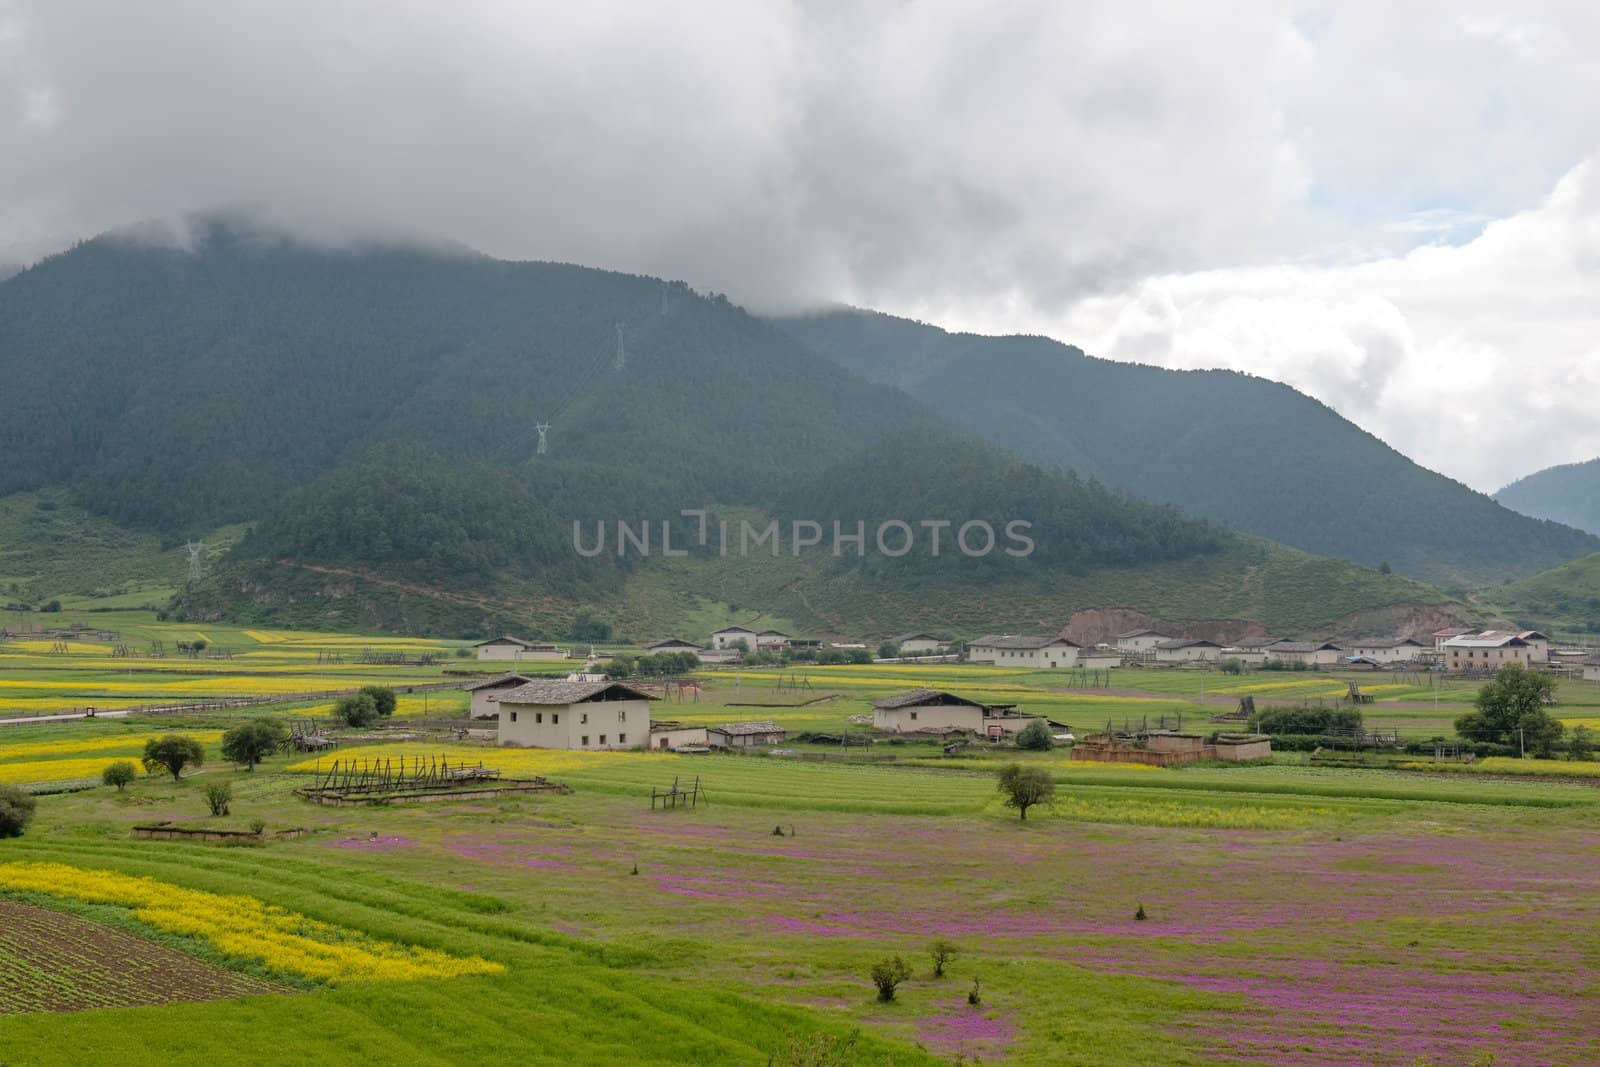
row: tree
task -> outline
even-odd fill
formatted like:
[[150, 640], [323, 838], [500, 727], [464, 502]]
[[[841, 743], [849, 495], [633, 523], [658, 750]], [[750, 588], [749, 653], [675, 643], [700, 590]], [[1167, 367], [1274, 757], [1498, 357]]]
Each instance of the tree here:
[[205, 788], [205, 798], [212, 816], [224, 816], [229, 814], [229, 806], [231, 799], [231, 788], [227, 782], [209, 782]]
[[15, 786], [0, 786], [0, 838], [21, 837], [35, 813], [36, 800], [32, 795]]
[[933, 976], [940, 979], [944, 976], [946, 965], [957, 955], [957, 946], [945, 939], [935, 939], [928, 948], [933, 964]]
[[1034, 720], [1017, 733], [1015, 741], [1018, 748], [1027, 750], [1042, 751], [1051, 750], [1054, 746], [1054, 739], [1047, 724], [1042, 720]]
[[890, 1002], [894, 1000], [897, 986], [911, 977], [911, 970], [901, 957], [897, 956], [879, 961], [871, 969], [870, 976], [878, 991], [878, 1000], [882, 1002]]
[[118, 760], [106, 766], [102, 772], [102, 780], [103, 784], [116, 787], [119, 792], [124, 791], [126, 785], [134, 781], [137, 776], [137, 768], [131, 760]]
[[1573, 728], [1568, 744], [1567, 753], [1569, 760], [1587, 760], [1593, 758], [1595, 744], [1593, 731], [1587, 726], [1581, 725]]
[[360, 692], [372, 697], [379, 717], [388, 717], [394, 714], [397, 706], [397, 696], [392, 688], [375, 685], [369, 685], [361, 688]]
[[1380, 574], [1388, 575], [1392, 574], [1392, 567], [1390, 563], [1386, 561], [1381, 561], [1378, 569]]
[[239, 724], [224, 733], [221, 744], [222, 756], [233, 763], [245, 765], [250, 772], [264, 758], [279, 750], [288, 738], [287, 730], [280, 721], [273, 719], [256, 719]]
[[877, 653], [879, 659], [891, 659], [899, 657], [899, 648], [893, 641], [885, 640], [878, 645]]
[[998, 789], [1005, 794], [1005, 805], [1018, 809], [1021, 819], [1025, 821], [1028, 808], [1038, 804], [1052, 802], [1056, 786], [1048, 771], [1041, 767], [1010, 763], [1000, 772]]
[[175, 781], [179, 780], [184, 769], [191, 766], [198, 767], [203, 764], [203, 749], [199, 742], [189, 736], [170, 734], [148, 740], [144, 749], [143, 762], [146, 770], [153, 773], [164, 770], [172, 775]]
[[334, 715], [348, 726], [354, 728], [366, 727], [376, 722], [379, 717], [377, 706], [371, 695], [364, 693], [359, 693], [341, 698], [335, 705]]
[[1546, 706], [1553, 701], [1555, 684], [1550, 677], [1517, 664], [1509, 664], [1500, 668], [1492, 679], [1480, 689], [1474, 701], [1475, 711], [1460, 716], [1455, 723], [1457, 733], [1466, 740], [1520, 746], [1537, 755], [1547, 756], [1564, 731], [1564, 725], [1548, 713]]

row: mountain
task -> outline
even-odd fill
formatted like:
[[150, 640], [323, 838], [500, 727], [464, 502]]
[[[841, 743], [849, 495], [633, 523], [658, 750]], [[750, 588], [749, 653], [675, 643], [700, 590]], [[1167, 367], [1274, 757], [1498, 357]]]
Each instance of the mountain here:
[[1069, 468], [1114, 486], [1309, 552], [1392, 569], [1429, 581], [1467, 587], [1527, 575], [1600, 549], [1595, 535], [1518, 514], [1463, 485], [1425, 469], [1317, 402], [1279, 383], [1231, 371], [1180, 371], [1102, 360], [1044, 337], [977, 337], [873, 312], [846, 310], [773, 319], [792, 335], [874, 381], [898, 387], [940, 411], [950, 424], [1011, 448], [1037, 462]]
[[1600, 536], [1600, 457], [1584, 462], [1550, 467], [1513, 482], [1496, 493], [1494, 498], [1505, 506], [1526, 515], [1560, 522]]
[[[173, 606], [184, 617], [464, 634], [510, 629], [556, 637], [594, 631], [595, 620], [636, 637], [678, 631], [700, 635], [728, 621], [764, 616], [831, 633], [881, 633], [934, 624], [976, 630], [1057, 627], [1073, 612], [1104, 607], [1306, 631], [1391, 623], [1417, 611], [1452, 611], [1448, 598], [1416, 582], [1282, 548], [948, 430], [935, 409], [891, 384], [873, 383], [760, 318], [685, 285], [561, 264], [504, 262], [462, 251], [386, 246], [312, 247], [234, 220], [196, 219], [181, 249], [115, 234], [88, 242], [0, 283], [0, 517], [0, 533], [48, 529], [61, 535], [45, 552], [0, 544], [0, 558], [16, 560], [10, 595], [35, 602], [65, 592], [122, 603], [183, 583], [182, 541], [199, 535], [219, 545]], [[883, 523], [949, 522], [942, 555], [795, 546], [797, 531], [839, 522], [875, 532]], [[782, 550], [722, 554], [697, 544], [686, 556], [626, 551], [618, 524], [690, 545], [701, 508], [712, 527], [779, 524]], [[963, 523], [989, 523], [997, 548], [970, 555], [953, 546]], [[1027, 521], [1028, 553], [1006, 554], [1012, 521]], [[117, 574], [113, 545], [126, 542], [138, 573]], [[612, 530], [598, 553], [582, 551], [583, 538]]]

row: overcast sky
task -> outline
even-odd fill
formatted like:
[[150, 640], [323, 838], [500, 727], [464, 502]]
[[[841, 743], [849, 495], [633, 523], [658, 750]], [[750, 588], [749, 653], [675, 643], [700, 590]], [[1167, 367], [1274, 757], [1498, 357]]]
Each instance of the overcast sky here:
[[0, 258], [23, 259], [116, 225], [221, 206], [256, 205], [309, 232], [434, 234], [507, 257], [557, 259], [665, 275], [765, 308], [847, 301], [974, 331], [1046, 333], [1102, 356], [1180, 367], [1229, 366], [1284, 380], [1316, 396], [1425, 464], [1486, 490], [1545, 465], [1600, 456], [1600, 4], [1368, 3], [761, 3], [585, 3], [242, 0], [0, 0]]

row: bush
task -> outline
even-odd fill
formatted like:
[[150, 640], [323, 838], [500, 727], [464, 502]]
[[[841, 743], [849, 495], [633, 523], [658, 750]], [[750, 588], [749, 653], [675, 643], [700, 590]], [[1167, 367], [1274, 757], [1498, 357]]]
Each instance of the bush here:
[[967, 1003], [973, 1006], [977, 1006], [981, 1004], [981, 991], [979, 979], [975, 976], [973, 981], [973, 985], [967, 996]]
[[877, 999], [881, 1002], [890, 1002], [894, 1000], [898, 985], [910, 978], [911, 970], [901, 957], [896, 956], [880, 961], [873, 965], [870, 973], [871, 979], [878, 991]]
[[1040, 720], [1031, 723], [1024, 727], [1017, 735], [1015, 741], [1018, 748], [1027, 750], [1042, 751], [1051, 750], [1054, 746], [1054, 741], [1048, 725], [1044, 721]]
[[0, 838], [21, 837], [34, 816], [36, 807], [36, 798], [16, 786], [0, 786]]
[[933, 976], [940, 979], [944, 976], [946, 965], [957, 955], [957, 947], [946, 939], [936, 939], [929, 947], [929, 951], [933, 964]]
[[879, 659], [890, 659], [899, 657], [899, 648], [893, 641], [885, 640], [878, 645], [877, 653]]
[[1355, 732], [1363, 728], [1362, 712], [1353, 708], [1307, 707], [1289, 707], [1267, 707], [1258, 712], [1252, 726], [1259, 732], [1275, 735], [1320, 735]]
[[397, 706], [397, 696], [392, 688], [374, 685], [369, 685], [361, 688], [360, 692], [371, 697], [376, 707], [379, 717], [388, 717], [393, 715]]
[[462, 647], [458, 647], [453, 653], [456, 658], [463, 659], [468, 659], [473, 657], [474, 653], [470, 648]]
[[250, 770], [265, 757], [278, 751], [288, 739], [288, 731], [280, 721], [273, 719], [256, 719], [239, 724], [224, 733], [221, 744], [221, 753], [225, 758]]
[[372, 725], [379, 717], [377, 706], [371, 695], [364, 693], [343, 697], [336, 703], [333, 714], [348, 727], [359, 728]]
[[204, 795], [212, 816], [224, 816], [229, 814], [229, 806], [231, 799], [231, 788], [226, 782], [211, 782], [206, 785]]
[[119, 792], [124, 791], [125, 787], [137, 778], [137, 766], [130, 760], [118, 760], [108, 765], [103, 769], [101, 777], [104, 785], [115, 786]]
[[197, 767], [203, 765], [203, 749], [199, 742], [188, 736], [170, 734], [147, 740], [143, 757], [144, 766], [151, 774], [164, 770], [172, 775], [175, 781], [179, 780], [183, 770], [190, 766]]
[[1237, 676], [1243, 674], [1243, 665], [1240, 660], [1233, 658], [1220, 661], [1219, 666], [1220, 671], [1225, 674]]

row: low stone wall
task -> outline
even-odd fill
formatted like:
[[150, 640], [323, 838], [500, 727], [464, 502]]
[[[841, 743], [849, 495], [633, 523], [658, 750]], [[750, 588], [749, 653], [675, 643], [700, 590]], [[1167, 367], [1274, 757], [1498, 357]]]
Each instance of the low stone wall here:
[[1143, 764], [1157, 766], [1171, 766], [1193, 761], [1201, 757], [1199, 752], [1161, 752], [1127, 743], [1109, 743], [1077, 742], [1069, 754], [1069, 760]]
[[163, 840], [233, 841], [258, 841], [299, 838], [307, 832], [303, 827], [276, 831], [270, 834], [257, 834], [248, 830], [231, 830], [216, 828], [188, 828], [166, 824], [134, 826], [132, 832], [133, 838]]
[[375, 804], [414, 803], [486, 799], [542, 792], [571, 793], [571, 788], [563, 784], [544, 781], [498, 780], [494, 785], [474, 788], [453, 788], [448, 786], [387, 792], [342, 791], [336, 788], [295, 790], [296, 795], [315, 803], [327, 806], [355, 806]]

